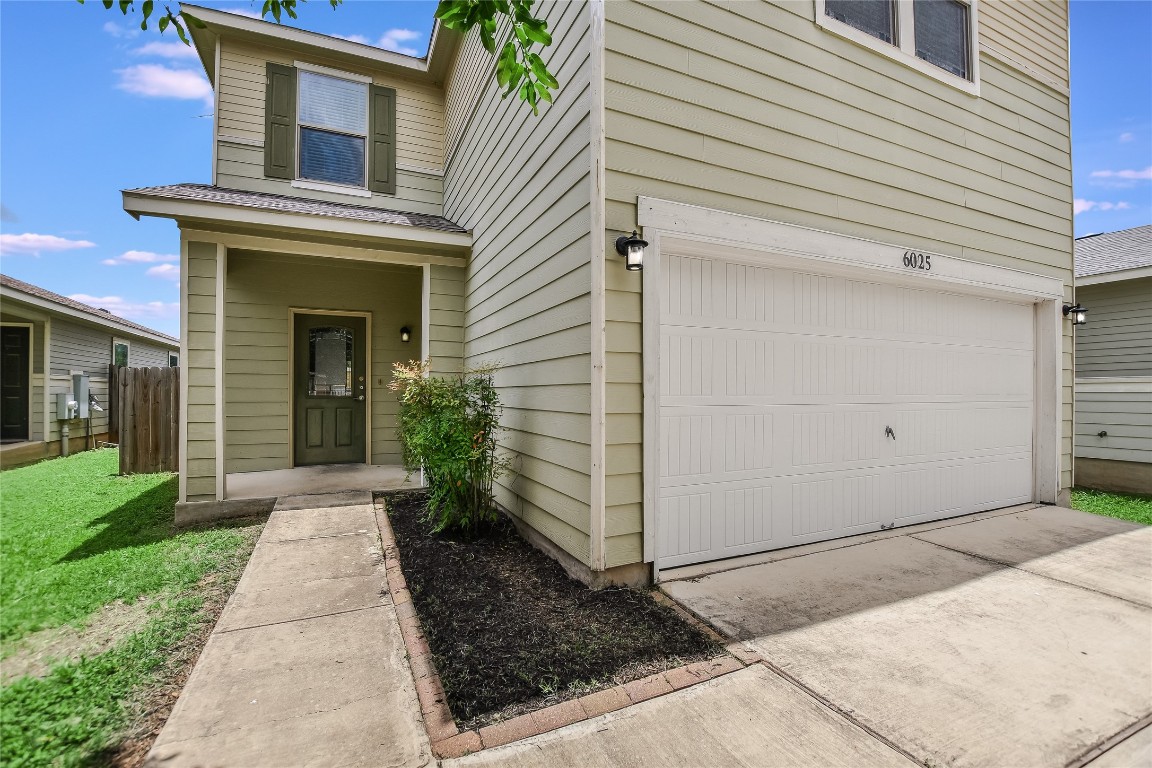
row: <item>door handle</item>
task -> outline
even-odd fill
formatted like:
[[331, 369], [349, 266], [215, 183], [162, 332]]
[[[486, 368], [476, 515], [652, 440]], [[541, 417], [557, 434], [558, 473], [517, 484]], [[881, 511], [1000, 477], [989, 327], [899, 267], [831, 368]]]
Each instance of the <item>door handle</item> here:
[[893, 430], [890, 426], [885, 426], [885, 437], [890, 436], [893, 440], [897, 439]]
[[358, 402], [359, 401], [365, 401], [365, 395], [361, 395], [357, 397]]

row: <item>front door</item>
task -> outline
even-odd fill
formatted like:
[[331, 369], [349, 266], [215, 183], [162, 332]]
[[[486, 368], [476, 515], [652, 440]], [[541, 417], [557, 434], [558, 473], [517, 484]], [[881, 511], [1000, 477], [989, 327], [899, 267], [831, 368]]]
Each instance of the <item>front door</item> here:
[[0, 395], [0, 439], [7, 441], [29, 440], [29, 401], [30, 328], [5, 325], [0, 336]]
[[365, 462], [366, 400], [365, 340], [366, 322], [364, 317], [332, 315], [296, 314], [294, 326], [294, 458], [296, 466], [307, 465]]

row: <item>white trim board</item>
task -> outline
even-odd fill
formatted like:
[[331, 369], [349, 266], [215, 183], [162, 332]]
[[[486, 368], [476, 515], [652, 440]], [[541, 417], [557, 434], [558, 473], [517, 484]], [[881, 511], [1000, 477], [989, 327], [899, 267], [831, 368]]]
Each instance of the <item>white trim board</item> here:
[[436, 264], [460, 268], [465, 265], [464, 259], [459, 257], [422, 254], [378, 248], [279, 239], [275, 237], [223, 233], [188, 227], [182, 229], [183, 234], [191, 240], [210, 242], [222, 242], [231, 249], [259, 251], [288, 255], [295, 255], [342, 259], [408, 266], [419, 266], [427, 264]]
[[[793, 269], [802, 268], [795, 259], [808, 260], [814, 270], [833, 271], [843, 268], [858, 274], [861, 269], [868, 270], [886, 282], [898, 281], [943, 290], [948, 289], [1020, 301], [1063, 299], [1064, 285], [1060, 279], [927, 251], [913, 244], [897, 245], [837, 233], [686, 204], [645, 197], [638, 197], [638, 222], [645, 230], [646, 240], [650, 230], [658, 230], [666, 240], [675, 238], [679, 249], [714, 254], [718, 248], [746, 250], [757, 263], [777, 261]], [[903, 266], [902, 259], [906, 252], [922, 253], [931, 257], [931, 270], [910, 269]]]
[[[1033, 425], [1033, 489], [1034, 501], [1055, 503], [1060, 489], [1062, 390], [1063, 282], [1059, 279], [877, 241], [654, 198], [639, 197], [638, 221], [649, 244], [643, 272], [643, 505], [644, 561], [652, 563], [654, 580], [659, 581], [657, 514], [660, 467], [660, 344], [661, 338], [660, 295], [663, 252], [710, 258], [721, 254], [724, 259], [792, 270], [808, 270], [822, 274], [845, 275], [872, 281], [989, 297], [1033, 305], [1035, 321], [1035, 367]], [[902, 258], [911, 251], [931, 256], [932, 270], [905, 268]]]

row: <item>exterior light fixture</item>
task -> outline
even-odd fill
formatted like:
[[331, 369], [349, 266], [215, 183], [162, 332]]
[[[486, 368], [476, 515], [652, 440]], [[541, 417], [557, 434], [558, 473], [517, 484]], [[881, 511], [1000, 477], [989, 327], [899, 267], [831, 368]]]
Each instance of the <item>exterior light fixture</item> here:
[[400, 329], [400, 338], [403, 343], [408, 343], [411, 338], [411, 329], [407, 326], [405, 326]]
[[1086, 319], [1087, 309], [1078, 304], [1073, 305], [1063, 305], [1063, 316], [1070, 317], [1074, 326], [1086, 324]]
[[635, 229], [630, 236], [621, 236], [617, 238], [615, 245], [617, 252], [625, 258], [625, 268], [629, 271], [638, 271], [643, 269], [644, 250], [649, 243], [639, 237]]

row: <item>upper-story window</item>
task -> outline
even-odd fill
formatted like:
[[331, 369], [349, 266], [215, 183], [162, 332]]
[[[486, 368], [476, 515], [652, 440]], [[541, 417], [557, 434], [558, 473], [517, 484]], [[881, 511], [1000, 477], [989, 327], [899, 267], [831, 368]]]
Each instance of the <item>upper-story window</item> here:
[[299, 111], [298, 115], [299, 145], [298, 178], [302, 179], [361, 187], [365, 186], [366, 173], [368, 117], [368, 84], [308, 71], [299, 71]]
[[270, 62], [267, 66], [267, 84], [265, 108], [265, 173], [266, 177], [290, 180], [295, 187], [368, 197], [371, 193], [396, 194], [395, 114], [396, 94], [394, 89], [376, 85], [366, 76], [340, 72], [300, 62], [295, 67]]
[[[975, 0], [816, 0], [816, 20], [822, 27], [854, 40], [890, 57], [901, 59], [927, 73], [975, 94], [974, 52], [976, 44], [975, 32]], [[940, 74], [945, 73], [966, 82], [961, 83]]]

